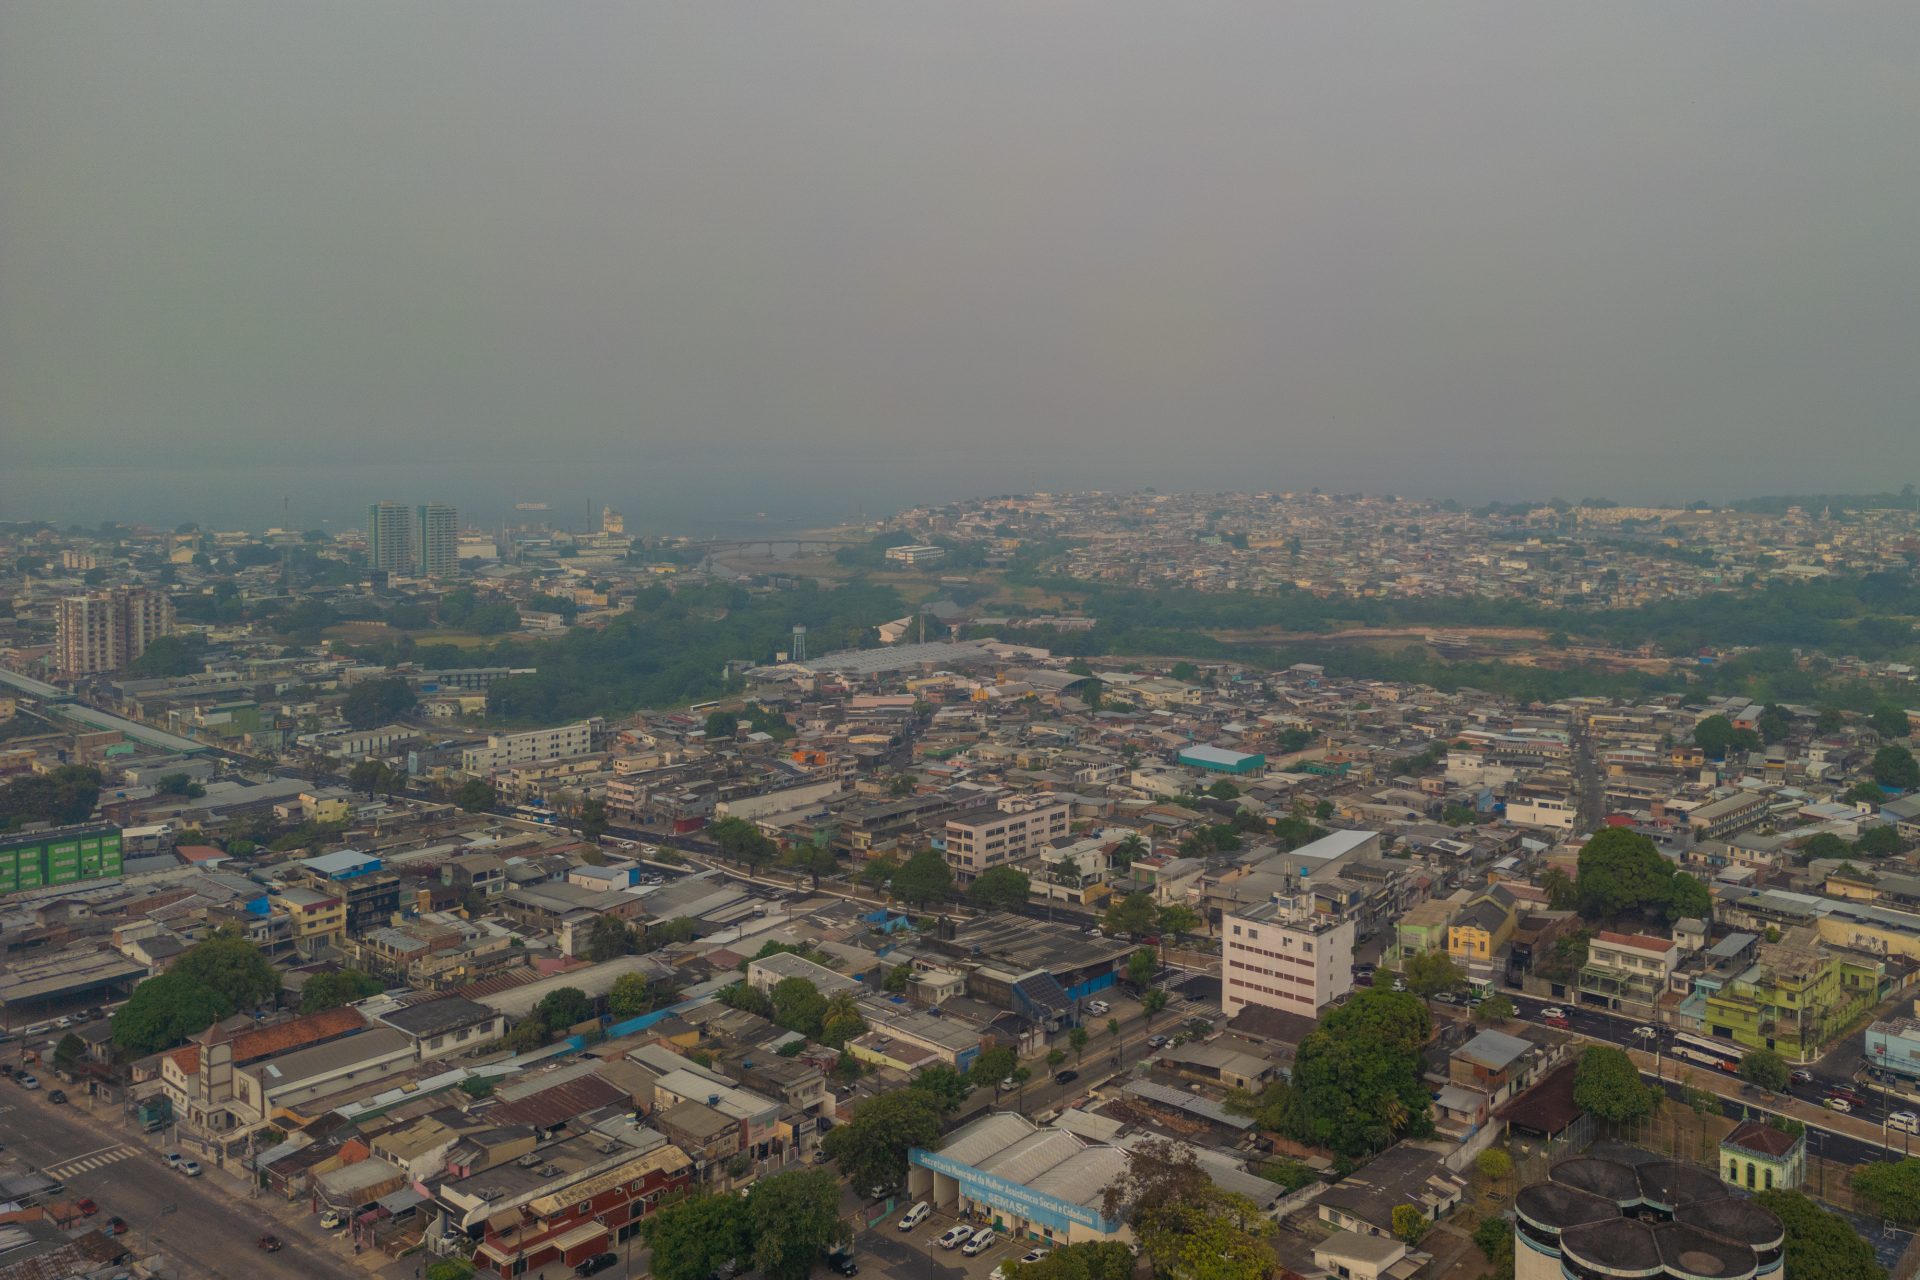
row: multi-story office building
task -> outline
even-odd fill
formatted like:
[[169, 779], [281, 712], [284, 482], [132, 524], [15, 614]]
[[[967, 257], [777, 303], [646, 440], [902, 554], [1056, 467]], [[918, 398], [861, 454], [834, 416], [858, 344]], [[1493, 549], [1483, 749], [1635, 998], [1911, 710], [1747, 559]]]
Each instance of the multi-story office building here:
[[367, 530], [369, 567], [392, 574], [408, 575], [414, 572], [413, 514], [405, 504], [393, 502], [380, 502], [369, 506]]
[[166, 595], [141, 588], [122, 588], [67, 598], [59, 601], [57, 645], [61, 672], [73, 676], [118, 670], [136, 660], [154, 640], [171, 632], [174, 612]]
[[1230, 1018], [1249, 1004], [1314, 1018], [1322, 1007], [1351, 990], [1355, 927], [1353, 921], [1299, 909], [1279, 898], [1222, 916], [1222, 1010]]
[[459, 512], [451, 503], [432, 502], [417, 506], [415, 514], [412, 547], [415, 573], [425, 577], [451, 577], [458, 571]]
[[946, 857], [960, 879], [970, 880], [991, 867], [1016, 862], [1037, 854], [1046, 843], [1069, 833], [1071, 807], [1066, 803], [1015, 796], [1002, 801], [997, 812], [978, 817], [948, 819], [946, 827]]

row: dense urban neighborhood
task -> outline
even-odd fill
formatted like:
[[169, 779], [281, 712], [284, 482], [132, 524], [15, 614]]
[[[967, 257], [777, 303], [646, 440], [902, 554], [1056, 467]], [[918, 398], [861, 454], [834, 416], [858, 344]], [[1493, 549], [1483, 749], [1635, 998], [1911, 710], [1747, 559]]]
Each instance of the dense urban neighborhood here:
[[799, 1277], [819, 1268], [911, 1280], [1428, 1280], [1911, 1275], [1920, 1220], [1920, 592], [1912, 504], [1824, 499], [1648, 510], [1591, 500], [1480, 509], [1347, 494], [1036, 494], [917, 509], [872, 526], [727, 542], [638, 537], [608, 508], [583, 532], [545, 522], [475, 530], [450, 503], [375, 502], [357, 531], [0, 527], [0, 1280], [86, 1276]]

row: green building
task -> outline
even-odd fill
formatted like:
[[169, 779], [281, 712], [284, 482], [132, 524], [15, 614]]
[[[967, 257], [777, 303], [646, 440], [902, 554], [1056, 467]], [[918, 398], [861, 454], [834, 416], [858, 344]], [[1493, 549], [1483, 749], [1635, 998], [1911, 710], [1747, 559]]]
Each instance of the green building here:
[[122, 874], [121, 829], [114, 824], [85, 824], [0, 836], [0, 895], [22, 891], [118, 877]]
[[1832, 1034], [1841, 1029], [1837, 1022], [1848, 1002], [1840, 982], [1841, 967], [1835, 957], [1818, 946], [1810, 931], [1794, 930], [1780, 943], [1760, 945], [1756, 962], [1706, 996], [1703, 1031], [1746, 1047], [1774, 1049], [1795, 1062], [1812, 1058]]
[[1764, 1120], [1750, 1119], [1738, 1125], [1721, 1141], [1719, 1165], [1722, 1180], [1730, 1185], [1752, 1191], [1796, 1189], [1804, 1180], [1806, 1147], [1805, 1132], [1789, 1133]]

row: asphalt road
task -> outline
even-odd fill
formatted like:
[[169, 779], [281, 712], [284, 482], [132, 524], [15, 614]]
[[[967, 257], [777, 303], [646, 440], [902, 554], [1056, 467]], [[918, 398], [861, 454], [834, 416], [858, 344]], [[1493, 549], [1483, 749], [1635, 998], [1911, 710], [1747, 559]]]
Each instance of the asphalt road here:
[[[1857, 1052], [1849, 1054], [1843, 1046], [1808, 1068], [1812, 1081], [1791, 1083], [1788, 1092], [1796, 1100], [1818, 1107], [1838, 1087], [1847, 1087], [1864, 1100], [1847, 1114], [1882, 1127], [1882, 1142], [1870, 1142], [1810, 1122], [1810, 1144], [1816, 1153], [1831, 1159], [1859, 1162], [1903, 1156], [1920, 1145], [1920, 1139], [1885, 1127], [1889, 1111], [1920, 1110], [1920, 1106], [1896, 1096], [1889, 1097], [1873, 1081], [1854, 1078], [1860, 1064]], [[1635, 1034], [1647, 1025], [1640, 1020], [1559, 1001], [1546, 1000], [1507, 991], [1521, 1019], [1540, 1023], [1543, 1008], [1560, 1007], [1568, 1013], [1569, 1030], [1588, 1038], [1648, 1052], [1661, 1048], [1663, 1078], [1674, 1069], [1672, 1030], [1652, 1027], [1658, 1034], [1652, 1037]], [[1779, 1106], [1769, 1104], [1772, 1096], [1746, 1085], [1741, 1097], [1722, 1099], [1722, 1112], [1730, 1117], [1779, 1114]], [[1671, 1097], [1679, 1098], [1681, 1087], [1671, 1079], [1660, 1081]], [[1728, 1077], [1729, 1084], [1741, 1087], [1736, 1077]]]
[[[90, 1120], [83, 1106], [55, 1106], [46, 1102], [44, 1089], [35, 1094], [0, 1080], [0, 1132], [5, 1133], [6, 1154], [64, 1182], [67, 1198], [91, 1197], [101, 1206], [97, 1223], [117, 1214], [129, 1223], [132, 1242], [141, 1249], [161, 1251], [178, 1264], [172, 1273], [230, 1280], [356, 1277], [368, 1274], [349, 1262], [328, 1256], [326, 1243], [301, 1238], [259, 1209], [233, 1199], [204, 1178], [192, 1179], [169, 1170], [155, 1153], [127, 1131], [99, 1116]], [[257, 1247], [257, 1238], [271, 1231], [288, 1243], [279, 1253], [268, 1254]]]

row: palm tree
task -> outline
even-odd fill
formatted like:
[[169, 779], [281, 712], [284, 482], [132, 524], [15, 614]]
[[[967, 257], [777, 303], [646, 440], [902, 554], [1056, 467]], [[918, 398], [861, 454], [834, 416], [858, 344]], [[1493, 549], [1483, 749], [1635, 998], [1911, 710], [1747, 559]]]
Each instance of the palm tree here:
[[1117, 1038], [1121, 1029], [1121, 1025], [1120, 1021], [1116, 1016], [1107, 1020], [1107, 1029], [1110, 1037]]
[[1131, 833], [1119, 840], [1114, 849], [1114, 854], [1129, 862], [1149, 851], [1147, 844], [1137, 833]]
[[1076, 1065], [1083, 1064], [1085, 1050], [1090, 1039], [1090, 1034], [1084, 1026], [1074, 1026], [1069, 1033], [1069, 1042], [1076, 1054]]
[[858, 1005], [852, 991], [843, 989], [835, 992], [827, 998], [822, 1015], [822, 1024], [831, 1023], [837, 1019], [859, 1017]]

